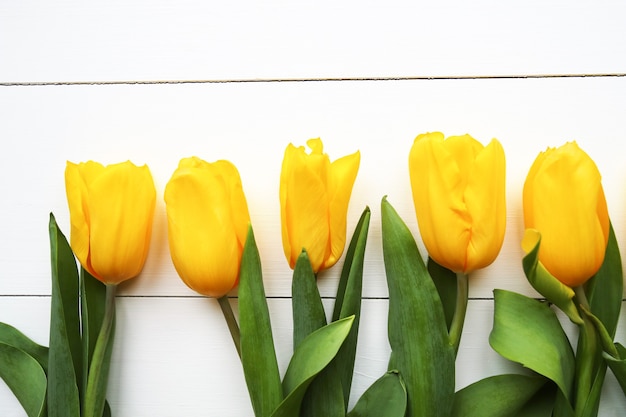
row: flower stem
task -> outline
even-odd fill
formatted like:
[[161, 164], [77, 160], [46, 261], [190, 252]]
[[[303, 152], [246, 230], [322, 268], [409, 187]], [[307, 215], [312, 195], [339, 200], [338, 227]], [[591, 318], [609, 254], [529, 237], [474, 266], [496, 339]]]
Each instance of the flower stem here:
[[222, 311], [230, 332], [233, 341], [239, 357], [241, 358], [240, 335], [240, 330], [231, 306], [227, 295], [224, 296], [217, 299]]
[[96, 343], [89, 371], [85, 396], [84, 417], [101, 417], [105, 404], [111, 353], [114, 336], [115, 306], [115, 297], [117, 285], [107, 284], [106, 289], [105, 310], [101, 328]]
[[464, 273], [457, 273], [457, 284], [456, 305], [454, 315], [450, 327], [449, 335], [450, 341], [455, 351], [455, 356], [458, 351], [459, 347], [465, 319], [468, 301], [468, 275]]
[[[582, 415], [587, 403], [592, 389], [592, 385], [595, 378], [596, 359], [596, 355], [598, 351], [598, 340], [595, 329], [593, 324], [584, 312], [580, 312], [584, 322], [579, 326], [580, 330], [578, 353], [576, 359], [575, 404], [574, 407], [576, 417]], [[589, 304], [582, 285], [574, 288], [576, 299], [580, 305], [590, 311]]]

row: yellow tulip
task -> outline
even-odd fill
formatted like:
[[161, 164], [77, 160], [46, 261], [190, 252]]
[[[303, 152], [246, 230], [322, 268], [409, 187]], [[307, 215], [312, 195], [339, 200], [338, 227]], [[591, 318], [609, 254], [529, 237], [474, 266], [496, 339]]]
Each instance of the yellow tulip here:
[[501, 144], [494, 138], [486, 147], [468, 135], [445, 138], [441, 132], [418, 135], [411, 149], [409, 157], [409, 168], [414, 202], [420, 233], [429, 254], [437, 263], [457, 273], [467, 273], [487, 266], [495, 260], [501, 248], [504, 236], [506, 219], [505, 206], [505, 156]]
[[70, 214], [71, 229], [70, 244], [76, 256], [84, 268], [95, 277], [106, 284], [118, 284], [123, 281], [137, 276], [143, 268], [149, 249], [156, 195], [154, 184], [149, 168], [145, 166], [139, 167], [128, 161], [122, 163], [105, 166], [93, 161], [78, 164], [67, 162], [65, 174], [66, 191]]
[[340, 158], [331, 163], [327, 154], [323, 153], [323, 145], [320, 138], [307, 140], [307, 144], [311, 151], [308, 155], [303, 147], [296, 147], [289, 143], [285, 151], [280, 178], [280, 200], [283, 249], [290, 266], [293, 269], [302, 249], [306, 250], [314, 272], [329, 268], [337, 262], [343, 251], [346, 239], [347, 211], [351, 193], [360, 163], [360, 152]]
[[237, 286], [238, 282], [241, 259], [250, 221], [249, 213], [238, 170], [232, 163], [222, 160], [210, 163], [196, 157], [182, 159], [166, 186], [164, 196], [166, 204], [168, 224], [168, 239], [172, 261], [179, 275], [185, 284], [198, 293], [211, 297], [220, 298]]
[[599, 170], [591, 158], [574, 141], [557, 148], [550, 148], [539, 154], [530, 169], [523, 188], [523, 203], [525, 228], [536, 229], [541, 235], [541, 243], [539, 251], [539, 260], [550, 273], [566, 285], [574, 287], [582, 284], [597, 272], [603, 262], [609, 235], [609, 216]]

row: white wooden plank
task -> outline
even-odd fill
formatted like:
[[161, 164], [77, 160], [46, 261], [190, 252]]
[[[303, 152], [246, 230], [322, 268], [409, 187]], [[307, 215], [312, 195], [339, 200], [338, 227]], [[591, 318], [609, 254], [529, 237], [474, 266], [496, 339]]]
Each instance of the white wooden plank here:
[[295, 3], [282, 0], [263, 1], [243, 0], [219, 3], [194, 0], [85, 1], [69, 0], [50, 2], [43, 0], [3, 2], [0, 8], [0, 82], [53, 82], [127, 80], [176, 80], [356, 77], [455, 76], [480, 75], [601, 73], [624, 72], [626, 65], [626, 29], [623, 24], [626, 4], [616, 0], [588, 1], [509, 1], [485, 0], [470, 2], [455, 0], [440, 2], [396, 0], [392, 1], [304, 1]]
[[[142, 276], [122, 287], [121, 294], [146, 295], [193, 295], [176, 276], [168, 254], [165, 213], [161, 192], [181, 157], [197, 155], [207, 160], [228, 159], [239, 166], [264, 266], [267, 293], [272, 296], [289, 296], [291, 273], [283, 256], [278, 201], [278, 179], [283, 152], [289, 141], [302, 146], [309, 137], [321, 136], [332, 159], [361, 149], [362, 159], [349, 210], [349, 233], [367, 204], [373, 212], [366, 258], [365, 296], [386, 297], [380, 233], [379, 203], [386, 194], [419, 240], [409, 182], [406, 158], [415, 135], [438, 129], [449, 135], [468, 132], [483, 142], [497, 136], [507, 153], [507, 232], [501, 254], [493, 265], [472, 275], [470, 296], [488, 298], [496, 286], [534, 295], [522, 274], [520, 241], [523, 232], [521, 189], [528, 170], [536, 155], [548, 146], [558, 146], [573, 138], [593, 157], [601, 170], [609, 207], [621, 248], [626, 248], [626, 198], [623, 193], [626, 171], [621, 157], [620, 132], [626, 131], [626, 78], [570, 78], [560, 79], [438, 80], [380, 82], [316, 82], [173, 85], [145, 85], [0, 87], [0, 137], [4, 138], [0, 158], [0, 191], [6, 204], [0, 205], [3, 233], [0, 242], [0, 294], [43, 295], [50, 293], [47, 227], [48, 213], [54, 212], [63, 230], [69, 232], [63, 177], [66, 160], [77, 161], [92, 159], [107, 163], [130, 159], [139, 164], [148, 163], [155, 179], [158, 197], [151, 252]], [[323, 295], [333, 296], [340, 264], [320, 277]]]
[[[163, 416], [183, 415], [189, 417], [209, 415], [232, 416], [252, 416], [247, 392], [240, 365], [220, 311], [215, 300], [200, 298], [121, 298], [117, 300], [118, 320], [108, 395], [114, 415], [118, 417]], [[509, 372], [522, 372], [519, 367], [501, 358], [487, 344], [493, 318], [493, 301], [474, 300], [470, 302], [456, 369], [456, 384], [459, 389], [484, 377]], [[386, 370], [389, 353], [386, 330], [388, 305], [386, 300], [364, 300], [351, 404]], [[0, 304], [0, 321], [10, 322], [38, 342], [47, 345], [49, 298], [3, 298]], [[291, 323], [290, 300], [272, 298], [269, 303], [274, 335], [281, 372], [285, 371], [291, 352]], [[609, 375], [606, 382], [600, 416], [617, 416], [626, 413], [626, 400], [613, 376]], [[6, 386], [0, 381], [0, 416], [23, 416], [24, 414]], [[616, 339], [623, 341], [626, 337], [626, 327], [620, 325]], [[576, 334], [570, 322], [562, 320], [571, 338]], [[623, 308], [621, 320], [626, 320], [626, 312]], [[327, 301], [326, 306], [329, 311], [331, 306]]]

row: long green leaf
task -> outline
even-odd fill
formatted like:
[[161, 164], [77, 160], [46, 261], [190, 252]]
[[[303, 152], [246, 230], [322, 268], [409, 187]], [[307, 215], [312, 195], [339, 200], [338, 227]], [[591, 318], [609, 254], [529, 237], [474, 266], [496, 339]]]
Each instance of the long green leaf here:
[[494, 323], [489, 339], [490, 344], [494, 350], [504, 357], [512, 361], [517, 362], [554, 381], [564, 394], [566, 398], [570, 398], [574, 376], [574, 355], [570, 344], [554, 312], [546, 304], [522, 295], [513, 292], [502, 290], [494, 290], [495, 300]]
[[547, 382], [545, 378], [537, 376], [530, 376], [515, 374], [506, 374], [486, 378], [468, 386], [456, 393], [451, 417], [502, 417], [515, 416]]
[[292, 303], [293, 325], [293, 343], [294, 349], [311, 333], [327, 324], [325, 313], [321, 298], [317, 284], [316, 278], [306, 251], [303, 249], [296, 262], [293, 274], [292, 283]]
[[365, 249], [367, 240], [367, 236], [371, 217], [371, 210], [367, 206], [359, 218], [347, 250], [338, 286], [337, 293], [332, 316], [332, 322], [347, 316], [341, 314], [345, 304], [347, 309], [352, 310], [356, 308], [352, 307], [358, 302], [360, 306], [361, 294], [359, 282], [362, 283], [362, 273]]
[[82, 383], [82, 344], [80, 336], [79, 295], [79, 279], [74, 256], [66, 239], [59, 229], [51, 213], [49, 227], [50, 239], [52, 282], [48, 380], [48, 411], [49, 417], [80, 417], [79, 387]]
[[363, 394], [358, 401], [353, 409], [348, 413], [348, 417], [404, 417], [406, 412], [407, 400], [407, 395], [405, 386], [399, 374], [393, 370], [385, 374], [371, 385]]
[[[317, 285], [317, 281], [307, 254], [304, 249], [295, 264], [292, 282], [293, 339], [293, 345], [296, 349], [308, 335], [327, 324], [325, 312]], [[344, 402], [341, 384], [335, 367], [329, 365], [312, 381], [302, 401], [301, 417], [315, 417], [321, 415], [342, 415]]]
[[249, 228], [241, 262], [239, 289], [239, 312], [241, 335], [241, 360], [248, 389], [254, 412], [256, 417], [268, 417], [283, 399], [279, 370], [277, 362], [268, 307], [263, 284], [261, 263], [252, 228]]
[[23, 351], [35, 359], [41, 366], [45, 372], [47, 372], [48, 362], [48, 348], [40, 345], [33, 341], [16, 328], [5, 323], [0, 323], [0, 342], [17, 348]]
[[46, 375], [42, 367], [38, 361], [27, 353], [17, 347], [1, 342], [0, 343], [0, 376], [12, 391], [26, 412], [29, 417], [39, 417], [45, 415], [46, 390], [47, 382]]
[[351, 316], [331, 323], [315, 331], [305, 338], [294, 352], [283, 380], [283, 391], [285, 399], [272, 414], [272, 417], [293, 417], [298, 415], [303, 397], [312, 380], [333, 360], [350, 331], [354, 318]]
[[615, 234], [611, 225], [604, 261], [600, 269], [585, 285], [585, 291], [591, 308], [591, 312], [601, 321], [611, 337], [614, 337], [622, 304], [623, 284], [623, 275], [621, 258]]
[[382, 200], [382, 234], [384, 261], [389, 291], [388, 335], [393, 357], [392, 366], [400, 372], [406, 386], [408, 397], [407, 416], [427, 416], [431, 417], [448, 416], [452, 408], [455, 384], [455, 359], [454, 350], [450, 343], [443, 309], [438, 293], [421, 257], [414, 239], [410, 231], [387, 200]]

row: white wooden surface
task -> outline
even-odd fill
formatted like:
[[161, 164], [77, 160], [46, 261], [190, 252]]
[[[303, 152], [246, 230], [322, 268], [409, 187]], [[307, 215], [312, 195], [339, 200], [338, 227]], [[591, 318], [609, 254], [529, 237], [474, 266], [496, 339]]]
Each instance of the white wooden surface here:
[[[0, 3], [0, 220], [0, 320], [14, 325], [40, 343], [47, 344], [50, 292], [47, 229], [48, 212], [54, 212], [63, 230], [70, 231], [62, 177], [66, 161], [97, 160], [106, 164], [128, 159], [151, 166], [159, 196], [180, 158], [195, 154], [207, 160], [230, 159], [240, 169], [261, 254], [281, 370], [285, 370], [291, 352], [290, 271], [282, 254], [278, 202], [278, 175], [285, 145], [321, 136], [332, 159], [360, 149], [362, 160], [349, 211], [350, 231], [366, 204], [373, 212], [367, 251], [362, 322], [352, 403], [385, 369], [389, 351], [386, 339], [387, 293], [381, 253], [379, 203], [385, 194], [419, 239], [410, 193], [406, 158], [415, 135], [438, 129], [449, 135], [467, 133], [485, 142], [497, 136], [507, 152], [507, 233], [501, 255], [492, 266], [471, 276], [469, 310], [457, 366], [457, 388], [489, 375], [516, 369], [492, 351], [487, 341], [492, 322], [494, 287], [535, 295], [521, 272], [521, 188], [529, 166], [539, 151], [575, 139], [600, 167], [612, 219], [624, 257], [626, 250], [626, 176], [623, 141], [626, 130], [626, 6], [620, 1], [513, 1], [377, 2], [352, 0], [341, 2], [234, 1], [220, 4], [196, 0], [172, 1], [28, 1]], [[119, 289], [117, 334], [108, 396], [115, 416], [252, 416], [240, 366], [215, 300], [198, 297], [177, 278], [167, 251], [164, 205], [159, 197], [150, 256], [143, 274]], [[607, 378], [601, 416], [625, 415], [626, 400], [612, 377]], [[24, 416], [8, 388], [0, 382], [0, 416]], [[320, 286], [330, 309], [340, 267], [321, 275]], [[623, 312], [616, 339], [626, 342], [626, 316]]]

